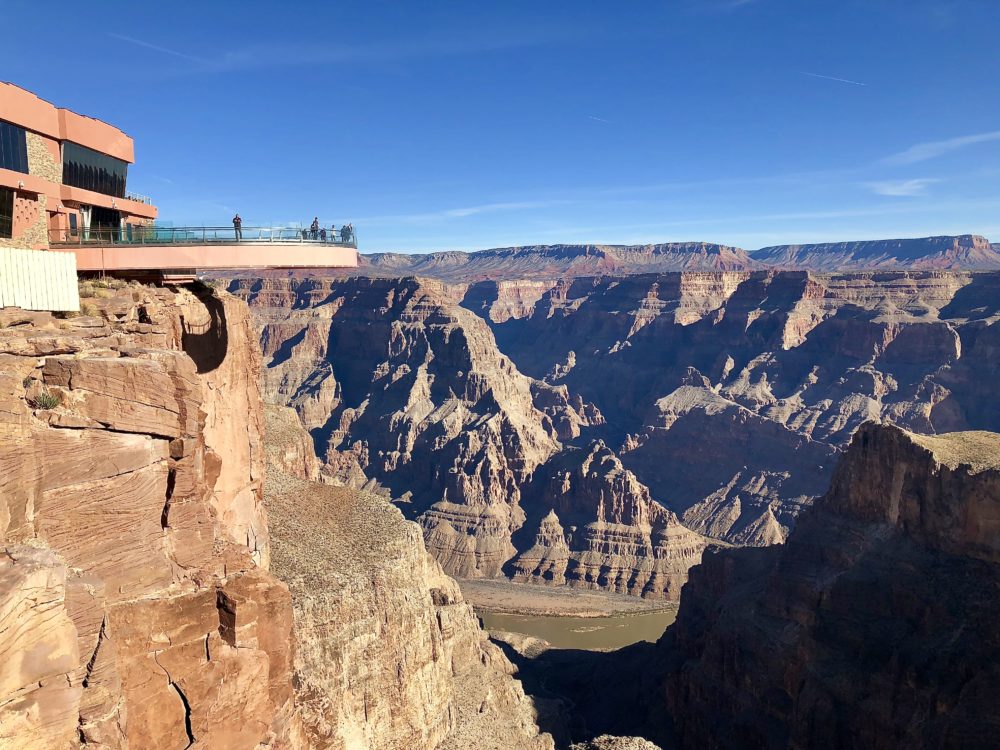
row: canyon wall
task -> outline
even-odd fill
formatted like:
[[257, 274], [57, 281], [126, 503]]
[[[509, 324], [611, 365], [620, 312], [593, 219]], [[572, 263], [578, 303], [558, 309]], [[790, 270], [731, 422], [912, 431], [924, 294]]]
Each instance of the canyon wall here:
[[[293, 406], [312, 433], [326, 462], [322, 472], [335, 483], [376, 491], [399, 500], [407, 516], [419, 520], [427, 547], [450, 575], [493, 578], [506, 570], [516, 578], [676, 599], [689, 566], [696, 562], [708, 540], [683, 528], [675, 515], [659, 504], [605, 444], [585, 440], [582, 433], [604, 422], [599, 410], [562, 387], [524, 376], [498, 348], [488, 322], [460, 304], [468, 288], [414, 280], [376, 280], [359, 278], [343, 282], [289, 282], [269, 280], [234, 284], [261, 320], [265, 357], [264, 386], [268, 400]], [[565, 515], [566, 526], [549, 550], [543, 520], [558, 521]], [[582, 450], [566, 450], [573, 441], [580, 441]], [[573, 487], [572, 503], [561, 499]]]
[[362, 491], [312, 482], [311, 445], [293, 410], [269, 406], [267, 420], [268, 473], [265, 493], [273, 540], [272, 569], [291, 589], [298, 646], [295, 659], [296, 692], [305, 729], [316, 750], [462, 750], [466, 748], [552, 750], [551, 737], [539, 734], [532, 705], [511, 675], [513, 668], [498, 647], [490, 643], [455, 582], [446, 576], [424, 548], [419, 527], [381, 497]]
[[744, 249], [704, 242], [687, 242], [634, 245], [542, 245], [489, 249], [470, 252], [451, 251], [420, 254], [380, 253], [362, 255], [358, 274], [390, 278], [415, 275], [458, 283], [561, 279], [674, 272], [779, 270], [805, 270], [818, 272], [932, 270], [1000, 270], [1000, 251], [985, 238], [976, 234], [764, 247], [747, 253]]
[[457, 750], [465, 748], [552, 750], [552, 738], [539, 732], [533, 709], [502, 652], [489, 642], [455, 583], [425, 551], [419, 528], [378, 495], [318, 483], [320, 464], [294, 410], [274, 406], [265, 416], [259, 386], [260, 352], [246, 305], [226, 294], [199, 287], [191, 291], [114, 283], [90, 301], [95, 315], [67, 318], [10, 309], [0, 310], [0, 664], [0, 749], [15, 750], [66, 748], [280, 750]]
[[827, 274], [739, 271], [451, 284], [421, 279], [238, 279], [231, 289], [250, 303], [262, 336], [266, 398], [295, 408], [319, 448], [329, 480], [395, 497], [406, 515], [421, 523], [428, 548], [449, 574], [472, 577], [505, 574], [522, 581], [597, 588], [672, 600], [709, 539], [757, 547], [782, 541], [803, 509], [826, 489], [838, 457], [862, 422], [885, 420], [919, 433], [1000, 428], [1000, 406], [989, 390], [998, 373], [1000, 275], [942, 272]]
[[0, 654], [0, 749], [63, 748], [304, 748], [292, 694], [293, 624], [289, 589], [267, 572], [270, 548], [263, 502], [262, 409], [258, 385], [259, 352], [245, 306], [230, 296], [133, 286], [102, 290], [95, 316], [60, 320], [48, 314], [0, 310]]
[[666, 664], [666, 706], [652, 701], [654, 713], [670, 710], [680, 748], [866, 747], [873, 748], [994, 748], [1000, 731], [996, 707], [1000, 698], [1000, 645], [996, 626], [1000, 613], [1000, 435], [978, 431], [923, 437], [897, 428], [868, 425], [857, 432], [826, 493], [804, 517], [783, 546], [760, 549], [713, 549], [691, 573], [676, 621], [656, 647]]

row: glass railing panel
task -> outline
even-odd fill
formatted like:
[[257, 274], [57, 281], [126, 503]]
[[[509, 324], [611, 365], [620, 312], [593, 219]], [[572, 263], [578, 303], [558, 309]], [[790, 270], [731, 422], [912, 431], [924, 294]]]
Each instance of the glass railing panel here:
[[341, 229], [321, 229], [317, 231], [292, 227], [258, 227], [244, 226], [238, 231], [233, 227], [170, 227], [129, 225], [121, 228], [98, 227], [50, 230], [49, 241], [51, 245], [103, 244], [126, 245], [238, 244], [242, 242], [265, 243], [303, 243], [357, 248], [357, 238], [354, 232]]

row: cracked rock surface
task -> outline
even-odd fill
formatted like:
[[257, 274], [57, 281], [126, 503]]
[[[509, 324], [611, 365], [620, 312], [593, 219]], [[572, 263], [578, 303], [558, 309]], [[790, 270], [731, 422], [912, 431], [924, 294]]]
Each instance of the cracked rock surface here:
[[293, 648], [291, 600], [287, 588], [268, 572], [270, 548], [263, 506], [262, 408], [258, 383], [259, 351], [245, 306], [228, 295], [118, 284], [103, 287], [93, 315], [64, 319], [6, 308], [0, 315], [0, 749], [19, 750], [88, 747], [107, 749], [296, 748], [301, 745], [291, 686]]

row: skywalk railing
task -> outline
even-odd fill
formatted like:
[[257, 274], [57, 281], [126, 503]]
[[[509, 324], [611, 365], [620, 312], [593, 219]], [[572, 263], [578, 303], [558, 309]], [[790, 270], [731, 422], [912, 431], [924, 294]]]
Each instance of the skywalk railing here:
[[148, 205], [152, 205], [151, 197], [129, 191], [126, 191], [124, 197], [125, 199], [141, 203]]
[[353, 230], [327, 228], [314, 231], [308, 229], [284, 227], [242, 227], [239, 231], [232, 227], [168, 227], [128, 225], [118, 228], [103, 227], [53, 230], [49, 232], [49, 245], [125, 245], [129, 246], [152, 245], [209, 245], [218, 244], [235, 245], [241, 243], [303, 243], [357, 248], [357, 238]]

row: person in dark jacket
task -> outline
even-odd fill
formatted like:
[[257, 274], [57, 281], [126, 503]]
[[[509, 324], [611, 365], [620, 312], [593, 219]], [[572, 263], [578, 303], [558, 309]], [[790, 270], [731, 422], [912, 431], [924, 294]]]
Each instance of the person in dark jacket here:
[[318, 239], [319, 233], [320, 223], [319, 225], [318, 217], [314, 217], [310, 228], [312, 239]]
[[235, 239], [239, 242], [242, 238], [242, 220], [240, 216], [237, 212], [233, 218], [232, 221], [234, 227]]

